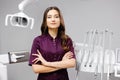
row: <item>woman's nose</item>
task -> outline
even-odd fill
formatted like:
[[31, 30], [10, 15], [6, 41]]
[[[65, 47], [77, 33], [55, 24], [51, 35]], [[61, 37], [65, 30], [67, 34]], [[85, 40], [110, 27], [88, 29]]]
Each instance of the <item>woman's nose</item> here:
[[55, 18], [50, 19], [54, 22], [55, 20]]

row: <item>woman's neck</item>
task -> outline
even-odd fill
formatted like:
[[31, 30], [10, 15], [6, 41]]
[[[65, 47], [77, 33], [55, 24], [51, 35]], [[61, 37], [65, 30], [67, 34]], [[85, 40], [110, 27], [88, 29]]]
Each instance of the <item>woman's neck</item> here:
[[49, 29], [48, 31], [52, 38], [53, 37], [55, 39], [57, 35], [58, 31], [58, 29]]

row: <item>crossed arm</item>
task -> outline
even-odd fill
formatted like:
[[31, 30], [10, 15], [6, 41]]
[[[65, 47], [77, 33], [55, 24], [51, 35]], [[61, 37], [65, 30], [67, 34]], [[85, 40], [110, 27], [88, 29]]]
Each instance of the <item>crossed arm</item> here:
[[72, 51], [71, 53], [70, 51], [66, 53], [63, 57], [61, 61], [49, 62], [48, 62], [42, 57], [41, 53], [37, 50], [38, 54], [33, 54], [33, 56], [37, 56], [38, 57], [34, 59], [33, 62], [36, 63], [39, 61], [43, 62], [42, 63], [41, 65], [33, 64], [32, 67], [34, 72], [37, 73], [46, 73], [56, 71], [60, 69], [66, 68], [70, 68], [75, 66], [75, 59], [71, 57], [73, 57]]

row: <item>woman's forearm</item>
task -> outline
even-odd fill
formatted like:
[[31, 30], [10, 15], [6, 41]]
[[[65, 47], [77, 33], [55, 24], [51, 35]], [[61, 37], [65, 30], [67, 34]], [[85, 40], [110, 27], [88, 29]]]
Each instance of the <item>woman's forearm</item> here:
[[[66, 53], [65, 54], [62, 59], [61, 61], [49, 62], [44, 59], [39, 51], [37, 52], [40, 54], [33, 54], [33, 56], [37, 56], [39, 58], [35, 58], [33, 61], [34, 63], [38, 63], [36, 62], [41, 61], [43, 66], [45, 67], [46, 65], [46, 69], [47, 68], [51, 67], [50, 68], [52, 67], [54, 69], [69, 68], [73, 67], [77, 64], [75, 64], [76, 62], [74, 57], [73, 59], [73, 53], [70, 51]], [[36, 70], [36, 68], [35, 67], [35, 71], [39, 71], [37, 69], [38, 69], [40, 68], [37, 68]], [[42, 71], [41, 69], [40, 71]], [[44, 71], [44, 70], [43, 69], [43, 71]]]
[[70, 68], [75, 66], [76, 64], [74, 63], [76, 63], [74, 58], [70, 59], [68, 59], [60, 61], [52, 62], [47, 62], [44, 64], [43, 65], [51, 67], [60, 68]]
[[33, 66], [32, 64], [32, 68], [35, 73], [44, 73], [53, 72], [59, 70], [61, 68], [49, 67], [47, 66], [34, 64]]

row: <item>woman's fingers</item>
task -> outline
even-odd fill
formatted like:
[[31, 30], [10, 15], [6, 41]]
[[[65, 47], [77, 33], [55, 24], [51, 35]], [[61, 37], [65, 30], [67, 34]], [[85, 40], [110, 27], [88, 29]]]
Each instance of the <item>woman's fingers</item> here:
[[37, 49], [38, 54], [41, 55], [40, 51]]
[[39, 54], [41, 57], [41, 54], [39, 50], [37, 49], [38, 54], [34, 54], [34, 53], [31, 55], [39, 57]]
[[37, 57], [40, 58], [42, 56], [40, 52], [37, 54], [32, 54], [32, 55]]
[[70, 51], [65, 54], [67, 56], [73, 56], [73, 53]]
[[34, 56], [38, 56], [38, 54], [31, 54]]
[[73, 58], [73, 53], [70, 51], [66, 53], [65, 54], [62, 59], [63, 60], [69, 59]]
[[69, 59], [71, 59], [73, 57], [73, 53], [70, 51], [66, 53], [66, 57]]
[[32, 54], [32, 55], [37, 57], [32, 61], [35, 63], [40, 62], [38, 61], [45, 62], [46, 62], [44, 58], [42, 56], [39, 50], [37, 50], [37, 54]]
[[37, 50], [37, 54], [32, 54], [33, 56], [37, 56], [36, 57], [32, 62], [36, 63], [40, 61], [43, 61], [43, 58], [39, 50]]
[[39, 60], [40, 59], [36, 58], [31, 62], [34, 62], [36, 64]]
[[31, 61], [34, 62], [38, 59], [36, 57], [34, 60]]
[[38, 60], [37, 60], [33, 63], [35, 64], [40, 61]]
[[35, 65], [39, 60], [40, 62], [39, 58], [39, 54], [33, 54], [31, 55], [38, 57], [31, 61], [34, 62]]

